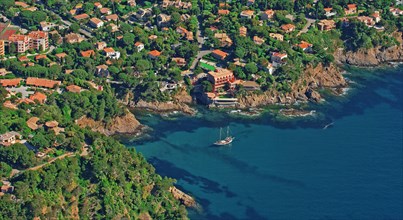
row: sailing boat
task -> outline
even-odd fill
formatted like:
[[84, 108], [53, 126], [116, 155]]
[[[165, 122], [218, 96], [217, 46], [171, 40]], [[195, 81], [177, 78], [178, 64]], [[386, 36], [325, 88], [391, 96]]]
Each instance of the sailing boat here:
[[220, 136], [219, 140], [218, 140], [213, 144], [219, 146], [223, 146], [228, 145], [232, 143], [235, 137], [230, 136], [229, 133], [229, 127], [227, 127], [227, 134], [225, 139], [222, 139], [222, 128], [220, 128]]

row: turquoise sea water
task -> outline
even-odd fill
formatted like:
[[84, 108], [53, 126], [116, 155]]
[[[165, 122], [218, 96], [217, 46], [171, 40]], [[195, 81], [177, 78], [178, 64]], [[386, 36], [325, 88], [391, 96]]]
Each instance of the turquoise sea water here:
[[[190, 219], [403, 219], [403, 148], [402, 144], [403, 110], [403, 67], [395, 69], [376, 69], [372, 70], [350, 69], [347, 77], [353, 81], [352, 88], [345, 97], [327, 97], [327, 103], [316, 106], [318, 114], [317, 118], [280, 122], [267, 115], [257, 119], [234, 119], [222, 113], [204, 112], [203, 116], [195, 118], [181, 117], [174, 120], [164, 120], [156, 116], [146, 116], [140, 117], [141, 122], [153, 128], [152, 139], [126, 144], [134, 147], [147, 158], [161, 175], [176, 178], [178, 187], [196, 198], [203, 208], [202, 212], [190, 211]], [[233, 134], [236, 138], [232, 146], [219, 148], [210, 146], [218, 137], [219, 127], [231, 126]], [[323, 129], [325, 125], [332, 122], [333, 126]]]

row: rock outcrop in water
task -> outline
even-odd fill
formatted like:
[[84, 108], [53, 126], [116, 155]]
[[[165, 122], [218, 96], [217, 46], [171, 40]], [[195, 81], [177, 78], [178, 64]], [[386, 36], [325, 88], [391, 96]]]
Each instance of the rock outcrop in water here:
[[387, 48], [378, 47], [369, 49], [360, 49], [356, 52], [350, 51], [346, 52], [341, 49], [335, 52], [334, 56], [336, 61], [340, 64], [348, 64], [358, 66], [377, 66], [389, 62], [403, 62], [403, 41], [402, 36], [403, 36], [402, 32], [397, 32], [392, 35], [399, 41], [400, 45]]
[[191, 207], [196, 208], [198, 206], [195, 200], [190, 196], [173, 186], [169, 188], [169, 191], [173, 194], [174, 198], [178, 200], [182, 203], [187, 207]]
[[192, 98], [187, 92], [185, 88], [182, 88], [178, 93], [173, 96], [172, 101], [164, 102], [157, 102], [159, 101], [152, 102], [148, 102], [141, 100], [137, 102], [131, 101], [128, 104], [130, 107], [149, 110], [150, 111], [161, 113], [176, 111], [191, 115], [195, 114], [196, 112], [194, 109], [189, 106], [192, 102]]
[[84, 116], [77, 120], [76, 119], [76, 124], [80, 126], [81, 127], [89, 127], [94, 131], [99, 132], [106, 135], [127, 134], [136, 134], [140, 132], [143, 127], [140, 123], [131, 112], [127, 111], [126, 115], [118, 117], [113, 118], [111, 123], [106, 124], [105, 122], [100, 121], [96, 121], [93, 119]]
[[239, 99], [239, 108], [245, 108], [262, 106], [270, 104], [292, 104], [298, 101], [304, 102], [309, 101], [318, 102], [322, 99], [317, 89], [324, 88], [330, 88], [338, 91], [347, 86], [346, 82], [342, 75], [342, 72], [340, 68], [332, 64], [329, 66], [325, 66], [320, 64], [316, 66], [307, 66], [299, 80], [292, 85], [290, 93], [283, 94], [273, 90], [270, 90], [261, 94], [251, 93]]

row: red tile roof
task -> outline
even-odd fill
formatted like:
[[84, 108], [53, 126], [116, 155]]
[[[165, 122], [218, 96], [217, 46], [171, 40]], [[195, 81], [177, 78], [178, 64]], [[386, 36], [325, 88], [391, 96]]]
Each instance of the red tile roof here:
[[298, 46], [299, 47], [303, 49], [307, 49], [306, 48], [312, 47], [312, 44], [309, 43], [305, 41], [301, 41], [300, 45], [299, 43]]
[[70, 85], [66, 87], [67, 91], [75, 93], [80, 93], [82, 89], [80, 86], [74, 85]]
[[35, 60], [46, 59], [47, 59], [47, 56], [44, 54], [39, 54], [41, 55], [36, 55], [35, 58]]
[[26, 84], [30, 86], [31, 86], [41, 87], [52, 88], [56, 85], [60, 85], [61, 83], [61, 81], [56, 81], [47, 79], [31, 77], [28, 77], [26, 81]]
[[220, 57], [222, 58], [220, 59], [225, 59], [226, 56], [228, 56], [228, 53], [225, 52], [218, 49], [216, 49], [212, 51], [212, 53]]
[[107, 47], [109, 48], [105, 48], [102, 50], [106, 53], [113, 53], [116, 51], [111, 47]]
[[161, 55], [161, 54], [162, 53], [157, 50], [152, 50], [154, 51], [150, 51], [149, 54], [150, 56], [157, 57]]
[[81, 51], [80, 53], [82, 57], [91, 57], [92, 55], [96, 55], [95, 54], [94, 50], [88, 50], [86, 51]]
[[73, 17], [77, 20], [81, 20], [89, 18], [89, 15], [84, 13], [85, 14], [81, 14]]
[[54, 119], [53, 121], [49, 121], [45, 123], [46, 127], [51, 128], [56, 127], [60, 124], [56, 121]]
[[31, 99], [33, 101], [38, 100], [39, 102], [39, 103], [43, 104], [45, 101], [47, 97], [46, 95], [40, 92], [36, 92], [36, 93], [30, 96], [29, 99]]
[[0, 83], [2, 86], [6, 87], [13, 86], [11, 87], [17, 86], [19, 85], [22, 79], [21, 78], [17, 78], [15, 79], [0, 79]]
[[112, 20], [117, 21], [118, 19], [118, 15], [116, 14], [111, 14], [113, 15], [109, 15], [104, 18], [109, 21], [110, 20]]
[[21, 62], [29, 61], [29, 60], [26, 56], [22, 56], [17, 59]]
[[228, 10], [224, 9], [220, 9], [219, 11], [218, 9], [218, 14], [223, 15], [227, 15], [231, 12]]
[[63, 52], [64, 53], [61, 53], [55, 54], [56, 57], [60, 59], [61, 59], [67, 56], [67, 54]]

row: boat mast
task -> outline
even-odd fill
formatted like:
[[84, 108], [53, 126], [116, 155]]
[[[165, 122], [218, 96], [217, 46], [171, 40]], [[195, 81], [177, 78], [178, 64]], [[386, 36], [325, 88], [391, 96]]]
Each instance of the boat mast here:
[[227, 126], [227, 137], [229, 137], [229, 126]]
[[222, 132], [222, 127], [220, 127], [220, 131], [219, 140], [223, 140], [221, 139], [222, 137], [221, 138]]

